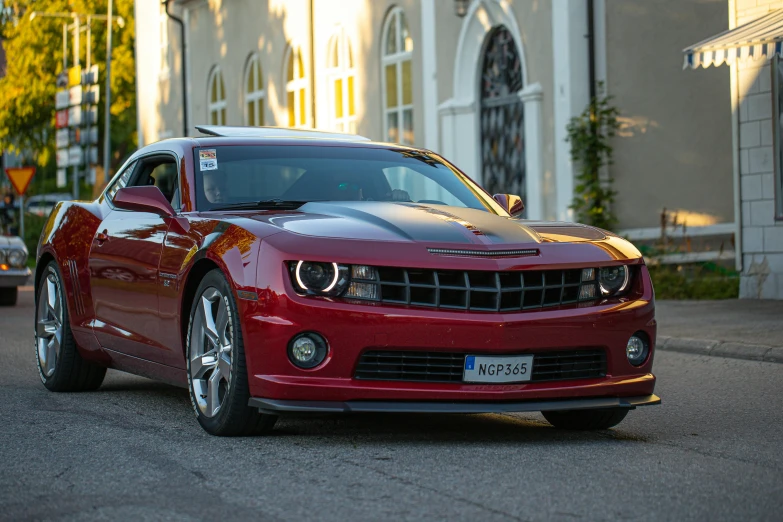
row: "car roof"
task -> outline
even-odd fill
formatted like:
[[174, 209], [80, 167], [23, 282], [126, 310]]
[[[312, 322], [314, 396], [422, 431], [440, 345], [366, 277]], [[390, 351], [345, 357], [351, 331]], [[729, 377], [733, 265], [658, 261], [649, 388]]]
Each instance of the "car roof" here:
[[283, 146], [288, 145], [306, 145], [373, 148], [417, 151], [422, 152], [430, 152], [414, 147], [391, 143], [376, 142], [362, 136], [341, 133], [327, 132], [305, 129], [299, 129], [268, 127], [205, 126], [200, 125], [195, 127], [207, 135], [202, 136], [171, 138], [156, 142], [143, 147], [132, 156], [136, 157], [145, 151], [165, 149], [167, 145], [176, 145], [187, 148], [196, 147], [208, 147], [234, 145], [252, 146], [261, 145]]
[[275, 127], [233, 126], [203, 125], [194, 127], [203, 134], [211, 136], [222, 137], [246, 137], [269, 138], [283, 138], [334, 139], [344, 141], [370, 141], [370, 139], [359, 135], [353, 134], [330, 132], [317, 130]]

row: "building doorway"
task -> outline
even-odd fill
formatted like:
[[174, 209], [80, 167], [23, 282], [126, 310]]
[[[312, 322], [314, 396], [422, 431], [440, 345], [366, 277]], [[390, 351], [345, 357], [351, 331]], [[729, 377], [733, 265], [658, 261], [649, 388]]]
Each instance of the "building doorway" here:
[[480, 84], [480, 118], [482, 173], [482, 184], [491, 194], [500, 193], [517, 194], [527, 201], [526, 186], [526, 168], [524, 130], [524, 104], [519, 95], [523, 87], [522, 67], [516, 44], [510, 31], [504, 25], [496, 26], [487, 36], [482, 61]]

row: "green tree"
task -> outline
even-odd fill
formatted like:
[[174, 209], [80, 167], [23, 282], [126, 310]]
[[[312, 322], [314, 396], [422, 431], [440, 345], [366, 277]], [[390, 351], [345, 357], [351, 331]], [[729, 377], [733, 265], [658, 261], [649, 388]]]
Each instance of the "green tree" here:
[[[39, 172], [53, 176], [55, 150], [54, 129], [56, 78], [62, 71], [62, 26], [66, 19], [37, 17], [30, 21], [32, 10], [47, 12], [73, 12], [85, 14], [107, 14], [107, 0], [5, 0], [0, 8], [0, 33], [7, 58], [6, 76], [0, 80], [0, 148], [22, 154], [26, 162], [39, 165]], [[136, 147], [136, 100], [135, 81], [133, 0], [114, 0], [114, 15], [124, 17], [125, 25], [121, 28], [114, 24], [111, 78], [111, 168], [116, 169], [120, 161]], [[106, 43], [106, 21], [92, 21], [91, 61], [98, 65], [101, 96], [98, 106], [100, 139], [103, 144]], [[85, 65], [87, 40], [85, 32], [81, 35], [81, 64]], [[69, 34], [68, 65], [73, 65], [72, 30]], [[99, 145], [99, 162], [103, 162], [103, 147]]]

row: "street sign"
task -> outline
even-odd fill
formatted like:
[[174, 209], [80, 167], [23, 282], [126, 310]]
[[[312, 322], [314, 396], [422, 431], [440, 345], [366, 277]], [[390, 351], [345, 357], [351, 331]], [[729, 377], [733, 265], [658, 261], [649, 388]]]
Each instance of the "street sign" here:
[[91, 126], [91, 127], [83, 129], [79, 136], [80, 139], [78, 140], [79, 144], [84, 145], [94, 145], [98, 144], [98, 130], [97, 126]]
[[82, 118], [83, 122], [87, 125], [93, 125], [97, 124], [98, 120], [97, 106], [86, 106], [85, 110], [82, 113]]
[[80, 126], [82, 123], [82, 113], [81, 106], [75, 106], [68, 109], [68, 114], [67, 125], [72, 127], [76, 126]]
[[99, 79], [98, 78], [98, 66], [93, 64], [89, 69], [82, 72], [81, 83], [84, 85], [93, 85], [98, 84]]
[[56, 87], [59, 88], [64, 88], [68, 86], [68, 75], [66, 72], [62, 72], [57, 76], [56, 81]]
[[77, 85], [69, 88], [69, 105], [73, 106], [81, 104], [83, 99], [82, 92], [82, 85]]
[[77, 65], [68, 69], [68, 86], [74, 86], [82, 84], [82, 71], [81, 67]]
[[67, 148], [63, 148], [61, 149], [57, 149], [56, 154], [56, 163], [58, 168], [63, 169], [69, 166], [69, 152]]
[[95, 85], [90, 87], [85, 87], [84, 92], [83, 99], [83, 103], [88, 104], [97, 104], [100, 98], [99, 93], [99, 86]]
[[69, 166], [81, 166], [84, 162], [84, 155], [82, 147], [78, 146], [73, 146], [68, 149], [68, 155], [69, 157], [68, 162]]
[[60, 188], [65, 187], [67, 184], [66, 170], [63, 168], [59, 168], [61, 169], [57, 169], [57, 174], [56, 172], [57, 179], [56, 184], [57, 182], [57, 187]]
[[70, 142], [69, 137], [69, 130], [65, 128], [56, 130], [56, 148], [63, 148], [68, 147]]
[[6, 175], [7, 175], [18, 195], [23, 196], [25, 193], [35, 173], [35, 167], [17, 167], [15, 168], [5, 168]]
[[65, 90], [61, 90], [56, 92], [55, 103], [55, 108], [58, 110], [67, 108], [69, 104], [69, 91]]
[[92, 164], [94, 164], [98, 163], [98, 150], [97, 146], [90, 146], [87, 150], [87, 163]]
[[56, 128], [60, 129], [68, 126], [68, 122], [69, 110], [58, 110], [56, 113]]

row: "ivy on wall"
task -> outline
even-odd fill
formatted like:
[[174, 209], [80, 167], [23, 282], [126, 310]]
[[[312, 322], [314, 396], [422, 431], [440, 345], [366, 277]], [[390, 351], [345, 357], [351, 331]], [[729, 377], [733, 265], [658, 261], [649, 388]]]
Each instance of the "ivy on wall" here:
[[[572, 118], [567, 127], [567, 140], [571, 145], [571, 158], [579, 167], [579, 172], [575, 178], [576, 184], [574, 189], [575, 195], [570, 207], [574, 212], [576, 221], [605, 229], [611, 230], [617, 225], [617, 219], [611, 208], [616, 194], [612, 187], [613, 179], [601, 179], [601, 170], [604, 166], [612, 164], [612, 148], [609, 143], [611, 138], [615, 136], [620, 124], [617, 119], [619, 112], [611, 103], [611, 97], [601, 94], [592, 99], [587, 108], [579, 115]], [[603, 93], [603, 83], [598, 83], [598, 91]]]

